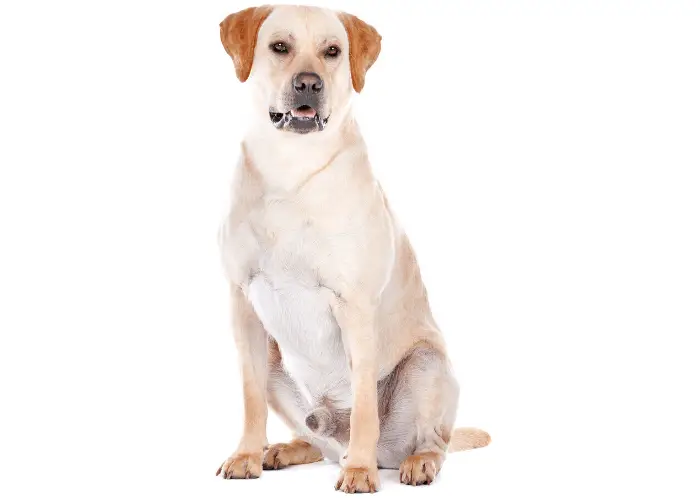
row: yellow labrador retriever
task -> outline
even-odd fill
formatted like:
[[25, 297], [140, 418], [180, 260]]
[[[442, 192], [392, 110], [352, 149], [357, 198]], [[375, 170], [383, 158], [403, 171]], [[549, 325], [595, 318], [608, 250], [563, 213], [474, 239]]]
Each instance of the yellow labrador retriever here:
[[[412, 485], [432, 483], [449, 451], [486, 446], [491, 439], [485, 431], [468, 428], [453, 429], [459, 392], [440, 332], [434, 320], [411, 244], [393, 215], [368, 162], [367, 151], [351, 109], [351, 95], [362, 90], [367, 72], [379, 55], [381, 38], [375, 29], [354, 16], [318, 8], [294, 6], [262, 6], [229, 15], [220, 25], [221, 42], [233, 61], [238, 79], [251, 85], [255, 113], [244, 140], [232, 190], [232, 204], [220, 234], [222, 257], [230, 284], [234, 331], [242, 370], [245, 415], [243, 434], [237, 449], [218, 469], [223, 478], [257, 478], [263, 470], [319, 461], [325, 457], [343, 466], [335, 488], [347, 492], [374, 492], [378, 487], [378, 468], [399, 469], [401, 482]], [[268, 445], [266, 432], [268, 405], [293, 429], [296, 437], [291, 443]]]

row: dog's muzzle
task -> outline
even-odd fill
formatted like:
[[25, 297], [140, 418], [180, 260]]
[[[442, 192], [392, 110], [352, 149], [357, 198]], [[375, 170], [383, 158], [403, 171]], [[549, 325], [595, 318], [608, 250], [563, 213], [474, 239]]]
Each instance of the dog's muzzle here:
[[280, 130], [286, 130], [298, 133], [306, 133], [323, 130], [328, 122], [330, 115], [325, 116], [319, 111], [323, 109], [324, 95], [324, 83], [317, 73], [302, 72], [293, 77], [290, 91], [286, 96], [288, 111], [283, 112], [270, 108], [269, 112], [271, 123]]

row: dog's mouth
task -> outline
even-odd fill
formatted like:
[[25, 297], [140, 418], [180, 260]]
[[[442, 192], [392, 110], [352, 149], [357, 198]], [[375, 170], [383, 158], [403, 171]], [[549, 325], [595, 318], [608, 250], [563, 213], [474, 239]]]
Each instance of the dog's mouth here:
[[307, 133], [315, 131], [322, 131], [327, 125], [330, 115], [324, 118], [320, 117], [316, 109], [307, 105], [302, 105], [283, 113], [270, 109], [269, 114], [271, 122], [275, 127], [281, 130], [287, 130], [298, 133]]

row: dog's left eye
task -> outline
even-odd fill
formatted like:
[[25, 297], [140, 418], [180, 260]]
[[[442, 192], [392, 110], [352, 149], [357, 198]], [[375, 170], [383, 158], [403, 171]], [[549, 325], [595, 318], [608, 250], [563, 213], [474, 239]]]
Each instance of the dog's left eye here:
[[282, 54], [287, 53], [288, 53], [288, 48], [286, 44], [282, 42], [278, 42], [270, 45], [270, 49], [274, 52]]
[[326, 49], [325, 54], [326, 57], [334, 58], [337, 57], [340, 53], [340, 49], [336, 46], [331, 46]]

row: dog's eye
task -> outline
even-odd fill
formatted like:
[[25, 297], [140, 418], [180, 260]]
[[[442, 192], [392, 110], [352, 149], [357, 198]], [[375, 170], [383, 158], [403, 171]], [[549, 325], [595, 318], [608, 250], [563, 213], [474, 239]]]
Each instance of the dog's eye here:
[[270, 49], [274, 52], [276, 53], [283, 54], [288, 53], [288, 47], [285, 43], [281, 42], [277, 42], [270, 45]]
[[326, 49], [325, 54], [326, 57], [334, 58], [337, 57], [340, 53], [340, 49], [336, 46], [331, 46]]

